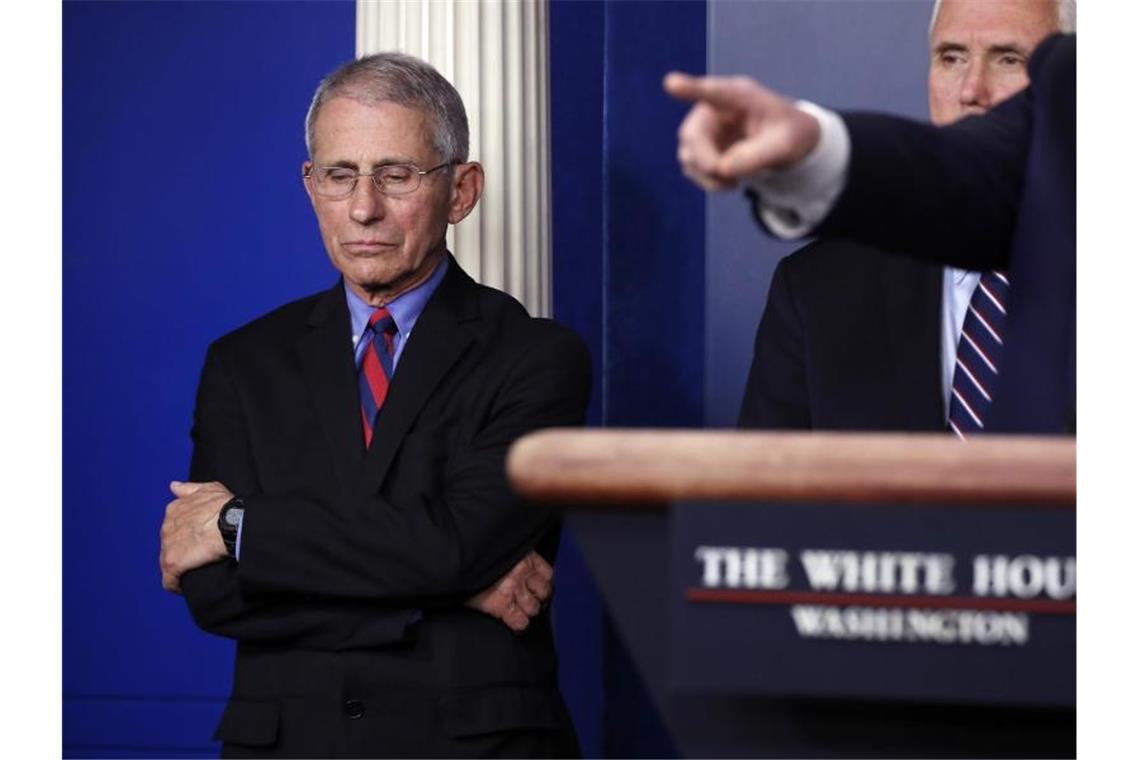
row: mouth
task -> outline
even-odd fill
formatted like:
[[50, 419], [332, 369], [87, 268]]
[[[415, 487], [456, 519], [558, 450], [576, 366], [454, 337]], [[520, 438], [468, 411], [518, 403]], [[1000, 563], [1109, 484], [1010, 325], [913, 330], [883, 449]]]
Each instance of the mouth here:
[[343, 243], [342, 247], [351, 253], [362, 254], [374, 254], [392, 251], [398, 248], [398, 244], [381, 241], [365, 240], [357, 240]]

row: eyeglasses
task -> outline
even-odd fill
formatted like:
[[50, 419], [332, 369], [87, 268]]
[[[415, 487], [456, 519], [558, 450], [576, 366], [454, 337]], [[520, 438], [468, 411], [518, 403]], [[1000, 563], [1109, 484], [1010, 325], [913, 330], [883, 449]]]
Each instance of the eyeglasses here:
[[423, 177], [451, 165], [457, 162], [444, 162], [430, 169], [421, 170], [413, 164], [391, 164], [378, 167], [369, 173], [357, 171], [351, 168], [335, 166], [310, 167], [306, 170], [305, 177], [313, 180], [313, 187], [318, 196], [330, 199], [344, 199], [354, 192], [359, 177], [370, 177], [377, 190], [388, 196], [400, 196], [410, 194], [419, 188]]

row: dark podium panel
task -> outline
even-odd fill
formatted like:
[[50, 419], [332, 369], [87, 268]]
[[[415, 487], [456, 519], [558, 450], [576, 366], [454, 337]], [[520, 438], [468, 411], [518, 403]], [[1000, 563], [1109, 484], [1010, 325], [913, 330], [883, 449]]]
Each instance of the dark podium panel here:
[[[571, 502], [563, 491], [549, 492], [551, 499], [567, 502], [567, 518], [627, 648], [679, 753], [684, 756], [821, 757], [1075, 757], [1075, 633], [1076, 617], [1075, 510], [1054, 492], [1031, 504], [1013, 494], [973, 504], [957, 495], [943, 503], [892, 496], [890, 503], [871, 500], [685, 500], [638, 502], [629, 488], [610, 504]], [[602, 459], [622, 458], [623, 452], [606, 451]], [[606, 477], [595, 471], [591, 488]], [[682, 452], [678, 459], [700, 467]]]
[[670, 642], [669, 687], [688, 691], [852, 697], [1075, 708], [1076, 682], [1076, 597], [1075, 512], [1051, 509], [937, 506], [689, 503], [673, 505], [669, 515], [670, 567], [668, 626]]

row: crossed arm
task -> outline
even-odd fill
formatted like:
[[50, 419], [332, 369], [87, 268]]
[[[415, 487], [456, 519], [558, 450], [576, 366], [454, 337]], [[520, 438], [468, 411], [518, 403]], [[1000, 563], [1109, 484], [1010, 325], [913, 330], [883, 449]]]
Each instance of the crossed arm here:
[[[182, 575], [189, 570], [229, 559], [217, 523], [221, 508], [235, 495], [221, 483], [214, 481], [201, 483], [173, 481], [169, 486], [175, 499], [168, 503], [161, 531], [160, 563], [163, 588], [174, 593], [182, 593], [180, 582]], [[549, 563], [535, 551], [531, 551], [495, 583], [464, 601], [466, 606], [498, 619], [516, 632], [525, 631], [531, 619], [545, 607], [553, 593], [553, 570]]]
[[[550, 511], [519, 501], [506, 486], [503, 462], [509, 443], [532, 428], [581, 423], [589, 386], [589, 359], [577, 338], [547, 341], [519, 359], [473, 444], [449, 459], [443, 491], [424, 509], [400, 509], [376, 495], [339, 514], [304, 494], [257, 494], [250, 452], [232, 385], [216, 352], [206, 361], [198, 404], [212, 406], [207, 418], [220, 429], [198, 431], [195, 441], [224, 441], [225, 451], [196, 452], [195, 483], [175, 483], [162, 530], [161, 563], [164, 587], [184, 593], [200, 627], [239, 639], [299, 641], [315, 647], [348, 646], [350, 642], [384, 642], [397, 638], [417, 607], [468, 605], [521, 631], [552, 593], [552, 572], [548, 563], [531, 550], [553, 525]], [[232, 495], [224, 483], [249, 491], [240, 565], [227, 558], [216, 524], [218, 511]]]

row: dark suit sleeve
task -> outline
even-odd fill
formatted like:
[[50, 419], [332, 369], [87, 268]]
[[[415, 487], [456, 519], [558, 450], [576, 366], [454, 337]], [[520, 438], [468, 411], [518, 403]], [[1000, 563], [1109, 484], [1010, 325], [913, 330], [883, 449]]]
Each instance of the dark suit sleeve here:
[[[313, 649], [328, 650], [374, 646], [400, 640], [414, 612], [405, 609], [337, 603], [279, 595], [248, 594], [238, 586], [238, 564], [228, 559], [186, 572], [181, 579], [182, 590], [194, 620], [205, 631], [245, 641], [284, 644]], [[229, 382], [218, 350], [213, 345], [208, 353], [199, 384], [193, 435], [195, 444], [190, 471], [191, 482], [219, 481], [236, 493], [257, 493], [261, 490], [237, 400], [237, 393]]]
[[899, 118], [869, 113], [843, 113], [852, 148], [846, 185], [833, 210], [813, 234], [821, 237], [849, 239], [944, 264], [978, 270], [1006, 267], [1020, 201], [1031, 122], [1030, 93], [1021, 93], [982, 117], [973, 117], [943, 129]]
[[[1029, 151], [1035, 135], [1060, 129], [1061, 134], [1075, 133], [1075, 90], [1076, 42], [1072, 35], [1055, 35], [1039, 44], [1029, 63], [1030, 87], [981, 116], [970, 117], [943, 129], [881, 114], [851, 113], [842, 114], [851, 138], [851, 155], [846, 185], [834, 209], [812, 235], [854, 240], [944, 264], [979, 270], [1004, 268], [1008, 263], [1025, 183], [1071, 181], [1072, 170], [1061, 165], [1072, 154], [1038, 155], [1034, 160], [1050, 169], [1029, 179]], [[1036, 107], [1035, 98], [1052, 108]]]
[[557, 524], [553, 509], [524, 502], [511, 491], [506, 480], [505, 459], [508, 448], [519, 436], [539, 428], [582, 424], [589, 393], [590, 363], [584, 346], [572, 332], [553, 327], [519, 347], [473, 437], [448, 454], [442, 488], [426, 508], [389, 503], [372, 494], [352, 510], [332, 510], [303, 494], [265, 494], [248, 498], [238, 576], [244, 591], [392, 602], [435, 597], [465, 598], [493, 583]]
[[[945, 264], [980, 270], [1007, 266], [1026, 183], [1072, 183], [1072, 150], [1029, 156], [1033, 143], [1041, 134], [1075, 135], [1076, 36], [1058, 34], [1046, 39], [1036, 49], [1029, 63], [1030, 87], [981, 116], [968, 118], [941, 129], [907, 120], [872, 114], [844, 114], [852, 149], [847, 185], [835, 208], [816, 232], [822, 236], [852, 239]], [[1026, 175], [1033, 164], [1040, 168], [1035, 176]]]
[[740, 428], [779, 429], [807, 429], [811, 427], [810, 410], [804, 364], [804, 339], [802, 322], [796, 308], [787, 257], [779, 262], [773, 275], [766, 305], [757, 330], [752, 364], [749, 373], [738, 421]]

